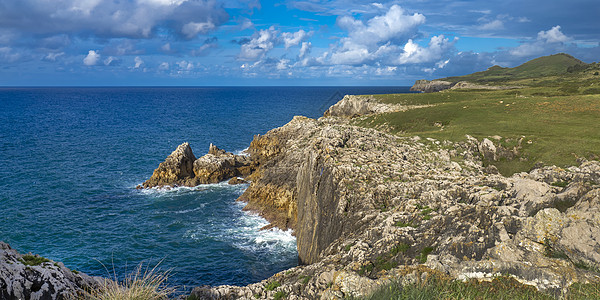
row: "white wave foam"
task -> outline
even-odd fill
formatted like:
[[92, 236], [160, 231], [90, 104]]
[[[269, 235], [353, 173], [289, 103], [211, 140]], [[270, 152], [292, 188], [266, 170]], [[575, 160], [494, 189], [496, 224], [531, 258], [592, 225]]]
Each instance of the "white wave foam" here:
[[249, 156], [249, 153], [247, 152], [249, 148], [247, 146], [245, 149], [241, 150], [237, 150], [233, 152], [233, 154], [243, 156]]
[[271, 252], [280, 253], [282, 252], [291, 253], [296, 251], [296, 238], [292, 235], [293, 231], [291, 230], [284, 231], [276, 228], [265, 230], [260, 229], [269, 224], [268, 221], [254, 213], [244, 212], [243, 216], [239, 220], [240, 226], [236, 228], [231, 228], [227, 231], [229, 237], [236, 237], [232, 242], [233, 246], [245, 251], [255, 252]]
[[222, 182], [211, 184], [202, 184], [192, 187], [183, 186], [171, 187], [154, 187], [146, 189], [142, 189], [136, 190], [141, 193], [147, 195], [166, 195], [181, 194], [193, 192], [213, 191], [216, 190], [223, 189], [239, 191], [243, 191], [247, 188], [248, 184], [242, 184], [232, 185], [228, 184], [228, 181], [222, 181]]

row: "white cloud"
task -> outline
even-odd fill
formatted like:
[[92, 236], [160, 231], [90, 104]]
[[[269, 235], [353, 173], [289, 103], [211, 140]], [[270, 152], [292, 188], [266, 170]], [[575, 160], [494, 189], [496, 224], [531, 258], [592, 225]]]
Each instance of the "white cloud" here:
[[537, 39], [540, 40], [544, 41], [548, 43], [564, 43], [569, 41], [572, 39], [565, 35], [560, 31], [561, 27], [561, 26], [556, 25], [558, 26], [555, 26], [551, 29], [547, 31], [539, 31]]
[[109, 66], [113, 66], [118, 64], [119, 63], [119, 59], [113, 56], [110, 56], [104, 60], [104, 65]]
[[312, 46], [311, 42], [302, 42], [301, 48], [299, 53], [299, 57], [302, 58], [309, 54], [311, 50]]
[[164, 71], [169, 70], [170, 66], [169, 63], [165, 62], [163, 62], [159, 65], [158, 69]]
[[261, 30], [253, 35], [250, 41], [246, 43], [241, 46], [240, 53], [238, 59], [242, 60], [251, 61], [259, 59], [265, 56], [267, 52], [274, 48], [276, 43], [278, 42], [278, 32], [272, 25], [269, 29]]
[[93, 35], [105, 38], [151, 38], [158, 32], [173, 32], [185, 38], [191, 38], [214, 30], [229, 20], [229, 15], [225, 10], [221, 1], [213, 0], [141, 0], [119, 1], [85, 0], [21, 0], [18, 5], [1, 5], [0, 16], [3, 28], [17, 31], [22, 35], [42, 35], [65, 34], [69, 36], [86, 36]]
[[134, 64], [135, 62], [134, 68], [138, 69], [139, 68], [144, 64], [144, 61], [138, 56], [137, 55], [134, 59]]
[[311, 34], [301, 29], [301, 30], [298, 31], [293, 33], [289, 32], [285, 32], [281, 34], [286, 50], [290, 47], [298, 45], [301, 42], [308, 38]]
[[179, 62], [177, 62], [177, 64], [181, 70], [188, 71], [190, 71], [194, 69], [194, 66], [192, 62], [188, 62], [188, 61], [183, 60]]
[[486, 30], [486, 31], [503, 29], [504, 28], [504, 24], [503, 21], [499, 20], [494, 20], [492, 21], [482, 25], [481, 28], [481, 30]]
[[15, 62], [21, 58], [21, 54], [14, 52], [12, 48], [6, 47], [0, 47], [0, 61], [4, 61], [10, 63]]
[[56, 61], [58, 57], [65, 55], [65, 52], [56, 52], [54, 53], [48, 53], [43, 59], [43, 60], [48, 61], [52, 61], [52, 62]]
[[355, 43], [359, 43], [365, 45], [371, 45], [396, 39], [403, 39], [414, 35], [418, 26], [425, 22], [425, 17], [421, 14], [415, 13], [411, 15], [405, 13], [405, 12], [399, 5], [394, 5], [383, 15], [375, 16], [366, 22], [366, 24], [349, 16], [339, 17], [337, 23], [339, 27], [349, 32], [349, 38]]
[[426, 63], [440, 60], [445, 52], [446, 53], [448, 49], [452, 48], [457, 40], [456, 37], [452, 42], [443, 35], [442, 35], [432, 37], [427, 47], [422, 47], [410, 40], [404, 46], [404, 51], [400, 56], [397, 61], [398, 64], [407, 64]]
[[212, 22], [208, 21], [206, 22], [190, 22], [186, 24], [182, 27], [182, 32], [186, 38], [191, 39], [195, 37], [200, 34], [204, 34], [214, 29], [216, 27], [215, 26]]
[[99, 54], [94, 50], [89, 50], [88, 55], [83, 59], [83, 63], [88, 66], [91, 66], [96, 65], [96, 64], [100, 58], [100, 54]]
[[542, 31], [538, 32], [536, 40], [521, 45], [508, 51], [510, 54], [519, 57], [523, 57], [536, 56], [549, 53], [547, 52], [561, 52], [565, 50], [565, 43], [572, 40], [571, 38], [565, 35], [560, 31], [561, 27], [557, 25], [546, 31]]

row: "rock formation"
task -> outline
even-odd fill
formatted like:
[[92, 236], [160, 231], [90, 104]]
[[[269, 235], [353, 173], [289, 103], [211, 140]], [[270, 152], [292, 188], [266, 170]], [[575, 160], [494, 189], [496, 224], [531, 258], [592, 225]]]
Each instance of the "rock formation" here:
[[146, 188], [170, 186], [195, 186], [199, 184], [217, 183], [230, 178], [238, 176], [247, 176], [254, 170], [249, 156], [235, 155], [210, 144], [208, 153], [200, 158], [196, 159], [188, 143], [183, 143], [174, 151], [154, 170], [153, 175], [138, 188]]
[[52, 261], [39, 256], [30, 254], [24, 255], [19, 253], [4, 242], [0, 242], [0, 299], [29, 299], [33, 300], [42, 299], [75, 299], [75, 297], [82, 295], [91, 288], [96, 287], [99, 283], [101, 279], [91, 277], [85, 274], [70, 270], [61, 263]]
[[419, 91], [427, 93], [436, 92], [438, 92], [444, 90], [449, 89], [454, 86], [454, 83], [446, 81], [438, 80], [429, 81], [427, 80], [417, 80], [414, 85], [410, 88], [410, 91]]
[[[353, 125], [348, 116], [371, 111], [350, 109], [338, 114], [333, 108], [327, 116], [316, 120], [297, 116], [289, 123], [254, 139], [249, 148], [250, 158], [258, 169], [246, 178], [252, 181], [240, 199], [248, 202], [247, 209], [258, 211], [276, 226], [295, 229], [300, 265], [261, 282], [242, 287], [225, 286], [196, 288], [192, 293], [201, 298], [272, 298], [276, 292], [284, 293], [291, 299], [341, 299], [348, 296], [363, 296], [382, 284], [395, 280], [412, 283], [426, 273], [441, 272], [459, 279], [475, 278], [485, 280], [500, 274], [509, 274], [522, 283], [559, 293], [572, 283], [600, 280], [599, 274], [592, 271], [600, 268], [600, 218], [600, 162], [582, 160], [580, 166], [564, 169], [551, 166], [505, 177], [484, 167], [483, 160], [492, 160], [518, 149], [504, 149], [487, 138], [480, 141], [471, 137], [457, 143], [412, 137], [401, 137]], [[281, 285], [272, 291], [265, 288], [273, 280]]]

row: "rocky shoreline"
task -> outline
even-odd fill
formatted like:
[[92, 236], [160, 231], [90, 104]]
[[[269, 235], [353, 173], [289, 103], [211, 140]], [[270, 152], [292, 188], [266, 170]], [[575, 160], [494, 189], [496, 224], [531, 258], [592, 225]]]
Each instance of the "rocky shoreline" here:
[[293, 229], [296, 235], [300, 265], [263, 281], [243, 287], [229, 286], [195, 288], [192, 295], [202, 299], [269, 299], [278, 293], [290, 299], [341, 299], [348, 296], [360, 297], [391, 281], [414, 282], [438, 271], [454, 278], [488, 280], [500, 274], [513, 276], [517, 281], [558, 294], [574, 282], [592, 282], [600, 279], [597, 271], [600, 261], [600, 162], [581, 160], [579, 166], [565, 169], [549, 166], [507, 177], [501, 176], [493, 166], [484, 166], [484, 160], [493, 160], [508, 156], [519, 149], [502, 149], [489, 139], [477, 140], [471, 137], [459, 143], [412, 137], [401, 137], [353, 125], [353, 117], [399, 109], [364, 97], [346, 97], [317, 120], [297, 116], [286, 125], [254, 138], [248, 150], [254, 172], [245, 177], [251, 184], [239, 200], [248, 202], [246, 209], [257, 211], [276, 227]]
[[493, 138], [479, 140], [469, 137], [458, 143], [413, 137], [401, 137], [377, 130], [354, 125], [354, 120], [364, 115], [420, 108], [416, 107], [397, 107], [380, 103], [369, 97], [348, 96], [327, 110], [323, 117], [316, 119], [297, 116], [286, 125], [254, 137], [245, 155], [234, 155], [211, 145], [208, 154], [196, 159], [188, 143], [180, 145], [140, 188], [165, 187], [180, 185], [190, 186], [242, 177], [251, 184], [238, 200], [248, 203], [245, 209], [258, 212], [272, 224], [268, 227], [292, 228], [296, 236], [300, 265], [248, 286], [196, 287], [190, 295], [199, 299], [272, 299], [276, 295], [292, 299], [337, 299], [366, 296], [383, 285], [395, 281], [406, 283], [417, 282], [432, 274], [439, 273], [458, 279], [490, 280], [501, 273], [538, 289], [559, 294], [575, 282], [594, 282], [600, 279], [600, 162], [580, 159], [580, 165], [567, 168], [546, 166], [505, 178], [485, 162], [507, 157], [519, 149], [504, 149], [492, 142]]

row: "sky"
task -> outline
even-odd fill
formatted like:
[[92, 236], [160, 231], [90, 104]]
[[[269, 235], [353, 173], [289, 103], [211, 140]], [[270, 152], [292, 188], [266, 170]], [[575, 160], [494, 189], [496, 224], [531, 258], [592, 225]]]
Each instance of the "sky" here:
[[514, 67], [536, 57], [563, 52], [570, 54], [588, 63], [600, 61], [600, 0], [543, 0], [463, 1], [437, 0], [371, 1], [339, 0], [324, 1], [306, 0], [273, 1], [245, 0], [0, 0], [0, 86], [278, 86], [351, 85], [374, 86], [407, 86], [419, 79], [431, 79], [473, 73], [495, 65]]

